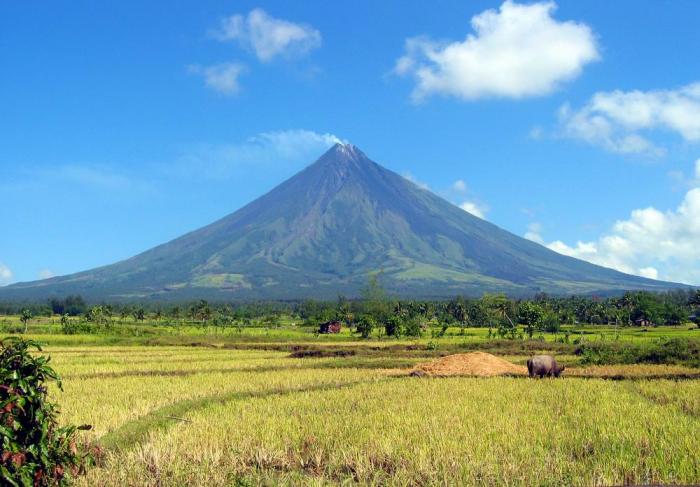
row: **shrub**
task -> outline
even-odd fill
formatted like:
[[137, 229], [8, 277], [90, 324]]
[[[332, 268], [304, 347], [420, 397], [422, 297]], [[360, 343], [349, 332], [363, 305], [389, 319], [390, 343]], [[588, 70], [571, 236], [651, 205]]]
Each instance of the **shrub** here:
[[652, 343], [636, 344], [626, 344], [618, 342], [593, 342], [581, 344], [574, 352], [581, 357], [581, 362], [585, 364], [614, 364], [618, 363], [627, 364], [641, 363], [662, 364], [684, 364], [694, 366], [700, 366], [700, 341], [696, 340], [675, 338], [665, 338]]
[[102, 332], [104, 328], [99, 325], [85, 321], [77, 321], [61, 318], [61, 329], [63, 334], [71, 335], [76, 334], [98, 334]]
[[0, 341], [0, 374], [2, 381], [0, 388], [0, 441], [2, 445], [2, 454], [0, 458], [0, 484], [18, 486], [39, 486], [64, 485], [74, 476], [82, 472], [87, 464], [92, 461], [91, 455], [78, 446], [76, 439], [76, 429], [89, 429], [89, 426], [77, 426], [57, 427], [57, 407], [47, 399], [46, 381], [56, 381], [60, 389], [61, 385], [59, 375], [48, 365], [49, 359], [42, 356], [33, 356], [30, 352], [31, 347], [41, 351], [40, 346], [35, 342], [12, 337]]
[[363, 338], [369, 338], [372, 332], [376, 326], [376, 321], [372, 315], [366, 315], [361, 318], [357, 324], [357, 330]]
[[404, 332], [406, 336], [413, 337], [420, 337], [422, 331], [421, 324], [419, 319], [414, 318], [407, 320], [404, 326]]
[[386, 335], [389, 336], [400, 337], [402, 333], [401, 320], [398, 316], [391, 316], [386, 320], [384, 324]]

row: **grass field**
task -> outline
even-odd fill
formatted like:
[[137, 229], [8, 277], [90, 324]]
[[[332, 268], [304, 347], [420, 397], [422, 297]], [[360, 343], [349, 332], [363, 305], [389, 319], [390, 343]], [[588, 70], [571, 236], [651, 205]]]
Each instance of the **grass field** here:
[[[331, 485], [350, 483], [377, 485], [553, 485], [700, 484], [700, 368], [682, 364], [586, 364], [565, 345], [548, 338], [543, 342], [489, 342], [483, 329], [450, 330], [450, 337], [403, 340], [388, 339], [364, 341], [348, 334], [330, 338], [315, 336], [310, 329], [272, 328], [268, 334], [222, 333], [188, 330], [155, 334], [77, 335], [50, 334], [45, 328], [30, 328], [64, 379], [64, 392], [52, 386], [51, 393], [61, 406], [61, 422], [94, 425], [84, 438], [104, 448], [98, 465], [77, 482], [82, 485]], [[520, 365], [541, 346], [569, 366], [562, 380], [532, 380], [525, 377], [473, 378], [414, 378], [407, 373], [414, 364], [462, 349], [465, 343], [487, 349]], [[612, 329], [585, 333], [587, 340], [651, 343], [662, 337], [696, 337], [698, 332], [683, 328], [623, 331], [618, 339]], [[290, 351], [321, 351], [333, 356], [293, 358]]]

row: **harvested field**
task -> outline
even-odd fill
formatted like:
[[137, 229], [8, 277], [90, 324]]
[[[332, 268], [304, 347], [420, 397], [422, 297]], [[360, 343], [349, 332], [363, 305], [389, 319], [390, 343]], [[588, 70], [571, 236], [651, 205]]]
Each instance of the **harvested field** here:
[[447, 376], [473, 376], [488, 377], [504, 375], [523, 375], [527, 374], [527, 369], [523, 366], [516, 365], [506, 360], [491, 354], [483, 352], [473, 352], [469, 353], [449, 355], [435, 360], [417, 365], [411, 372], [412, 375]]
[[[700, 380], [654, 380], [658, 376], [687, 377], [700, 370], [678, 365], [614, 365], [577, 367], [577, 356], [556, 355], [567, 362], [568, 380], [528, 380], [523, 363], [532, 353], [496, 355], [481, 352], [447, 355], [431, 362], [423, 350], [385, 348], [380, 351], [310, 345], [303, 351], [356, 351], [355, 355], [290, 358], [290, 350], [254, 350], [196, 347], [60, 346], [45, 349], [64, 378], [64, 390], [51, 386], [51, 394], [60, 404], [62, 424], [93, 424], [81, 437], [104, 448], [99, 464], [74, 483], [79, 486], [282, 485], [472, 485], [550, 486], [554, 485], [697, 484], [700, 446]], [[438, 380], [415, 380], [406, 375], [410, 369], [432, 376], [447, 376]], [[603, 380], [620, 377], [625, 381]], [[429, 351], [446, 354], [448, 350]]]

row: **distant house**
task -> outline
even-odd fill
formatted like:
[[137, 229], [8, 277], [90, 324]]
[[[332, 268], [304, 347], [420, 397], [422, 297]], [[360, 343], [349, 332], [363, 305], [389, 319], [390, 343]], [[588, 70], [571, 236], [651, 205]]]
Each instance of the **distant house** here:
[[634, 321], [637, 326], [653, 326], [653, 323], [649, 320], [646, 318], [639, 318]]
[[340, 321], [333, 320], [320, 324], [319, 329], [319, 333], [325, 334], [334, 333], [340, 333], [342, 327]]

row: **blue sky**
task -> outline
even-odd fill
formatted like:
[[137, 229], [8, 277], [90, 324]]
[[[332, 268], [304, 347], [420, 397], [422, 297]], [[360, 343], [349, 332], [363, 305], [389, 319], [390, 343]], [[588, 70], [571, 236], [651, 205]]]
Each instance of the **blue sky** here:
[[0, 8], [0, 114], [0, 285], [78, 271], [126, 258], [232, 212], [315, 160], [335, 139], [349, 140], [378, 162], [504, 228], [568, 254], [636, 274], [700, 284], [700, 161], [700, 67], [698, 60], [700, 3], [689, 0], [669, 2], [424, 2], [399, 0], [338, 2], [98, 2], [92, 1], [4, 2]]

